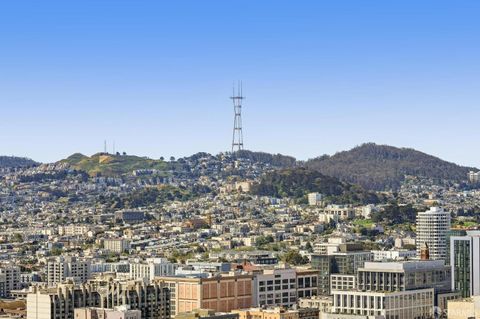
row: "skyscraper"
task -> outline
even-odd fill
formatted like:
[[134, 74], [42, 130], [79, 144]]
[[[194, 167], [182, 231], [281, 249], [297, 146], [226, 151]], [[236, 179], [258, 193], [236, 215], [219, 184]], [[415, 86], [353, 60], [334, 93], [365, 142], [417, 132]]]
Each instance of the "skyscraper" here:
[[441, 259], [445, 260], [447, 256], [447, 234], [450, 229], [450, 222], [451, 220], [449, 212], [445, 212], [442, 208], [432, 207], [430, 209], [424, 212], [419, 212], [417, 215], [416, 227], [417, 237], [416, 242], [417, 256], [421, 256], [422, 245], [427, 244], [429, 248], [429, 258], [434, 260], [437, 259]]

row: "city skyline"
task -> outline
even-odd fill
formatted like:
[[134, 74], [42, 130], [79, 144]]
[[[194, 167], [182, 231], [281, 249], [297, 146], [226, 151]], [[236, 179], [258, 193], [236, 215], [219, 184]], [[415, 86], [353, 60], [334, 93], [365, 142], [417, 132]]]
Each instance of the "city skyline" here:
[[480, 115], [478, 84], [479, 66], [476, 62], [480, 51], [477, 16], [480, 5], [470, 0], [452, 4], [430, 1], [393, 3], [320, 3], [305, 0], [300, 6], [286, 3], [245, 1], [241, 6], [217, 1], [207, 2], [184, 1], [172, 3], [122, 1], [42, 2], [4, 2], [0, 6], [0, 66], [2, 70], [0, 102], [3, 122], [0, 126], [0, 155], [26, 156], [41, 162], [57, 161], [77, 151], [89, 155], [103, 150], [103, 140], [115, 141], [117, 151], [155, 158], [180, 157], [203, 151], [215, 154], [230, 149], [233, 111], [229, 97], [233, 81], [243, 80], [246, 99], [242, 113], [245, 149], [290, 155], [305, 159], [348, 149], [366, 142], [413, 148], [458, 164], [480, 167], [480, 150], [472, 147], [478, 139], [477, 119]]

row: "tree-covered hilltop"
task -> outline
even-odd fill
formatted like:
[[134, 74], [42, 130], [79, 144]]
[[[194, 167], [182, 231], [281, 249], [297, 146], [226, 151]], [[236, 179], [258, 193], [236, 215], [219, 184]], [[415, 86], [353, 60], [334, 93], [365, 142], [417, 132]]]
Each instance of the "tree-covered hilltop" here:
[[283, 169], [268, 172], [262, 176], [259, 182], [252, 185], [251, 191], [254, 195], [280, 197], [292, 197], [298, 199], [305, 199], [307, 194], [313, 192], [317, 192], [326, 196], [327, 201], [331, 201], [339, 204], [376, 203], [380, 202], [380, 198], [375, 193], [366, 191], [360, 186], [340, 181], [336, 178], [324, 175], [318, 171], [300, 167]]
[[441, 181], [455, 181], [457, 182], [466, 180], [467, 174], [470, 170], [476, 170], [475, 168], [463, 167], [456, 164], [445, 161], [433, 156], [408, 148], [400, 148], [384, 145], [379, 145], [372, 143], [367, 143], [347, 151], [339, 152], [332, 156], [325, 155], [308, 161], [304, 164], [308, 168], [316, 170], [326, 175], [332, 176], [351, 183], [358, 184], [368, 189], [379, 190], [398, 189], [407, 174], [408, 175], [437, 179]]
[[164, 171], [168, 169], [168, 166], [166, 162], [162, 160], [156, 160], [144, 157], [128, 155], [98, 153], [89, 157], [79, 153], [76, 153], [61, 161], [61, 163], [68, 163], [72, 168], [86, 172], [91, 176], [95, 176], [99, 175], [104, 176], [120, 176], [131, 172], [135, 170], [148, 169], [155, 169], [160, 171]]
[[275, 167], [292, 167], [296, 164], [296, 160], [294, 157], [280, 154], [273, 154], [262, 152], [257, 152], [246, 150], [242, 150], [232, 153], [233, 158], [244, 159], [248, 159], [254, 162], [259, 162], [269, 164]]
[[0, 156], [0, 168], [18, 168], [31, 167], [39, 165], [40, 164], [28, 158], [23, 157], [9, 156]]

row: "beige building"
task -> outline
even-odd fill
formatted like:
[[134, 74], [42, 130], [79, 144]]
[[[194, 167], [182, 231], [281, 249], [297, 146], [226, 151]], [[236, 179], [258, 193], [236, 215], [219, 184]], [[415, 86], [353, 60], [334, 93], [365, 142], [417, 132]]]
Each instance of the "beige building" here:
[[146, 283], [142, 281], [121, 281], [106, 277], [88, 281], [86, 284], [78, 285], [71, 283], [61, 284], [54, 288], [32, 286], [30, 291], [27, 296], [27, 319], [74, 319], [74, 308], [96, 307], [103, 308], [113, 308], [117, 306], [128, 305], [133, 310], [142, 310], [141, 315], [141, 319], [166, 319], [170, 317], [170, 296], [169, 291], [162, 283]]
[[86, 234], [90, 231], [89, 227], [85, 225], [80, 225], [72, 224], [70, 225], [62, 225], [58, 226], [58, 234], [62, 236], [82, 236]]
[[275, 307], [273, 308], [252, 308], [248, 309], [234, 310], [233, 313], [239, 314], [239, 319], [319, 319], [319, 310], [311, 308], [295, 309], [286, 309], [282, 307]]
[[103, 245], [104, 249], [110, 252], [118, 253], [122, 253], [129, 250], [130, 248], [130, 241], [126, 239], [120, 238], [114, 238], [112, 239], [105, 239], [103, 243]]
[[480, 296], [473, 296], [467, 299], [457, 300], [452, 300], [448, 301], [448, 319], [461, 319], [476, 318], [480, 318]]
[[53, 286], [59, 283], [65, 282], [67, 278], [72, 279], [78, 283], [82, 283], [88, 280], [90, 276], [90, 261], [74, 257], [70, 257], [58, 256], [60, 257], [53, 258], [48, 261], [46, 267], [47, 284], [50, 286]]
[[219, 312], [229, 312], [235, 309], [249, 308], [252, 304], [252, 275], [231, 274], [208, 278], [165, 277], [157, 277], [154, 282], [165, 283], [170, 290], [171, 294], [171, 313], [173, 317], [179, 313], [190, 312], [197, 308], [210, 309]]
[[174, 319], [239, 319], [239, 318], [238, 314], [232, 313], [223, 313], [215, 312], [214, 310], [210, 309], [196, 309], [192, 310], [194, 311], [177, 314]]
[[106, 308], [97, 308], [93, 307], [77, 308], [74, 309], [74, 319], [141, 319], [141, 310], [132, 310], [127, 306], [119, 306], [112, 309]]

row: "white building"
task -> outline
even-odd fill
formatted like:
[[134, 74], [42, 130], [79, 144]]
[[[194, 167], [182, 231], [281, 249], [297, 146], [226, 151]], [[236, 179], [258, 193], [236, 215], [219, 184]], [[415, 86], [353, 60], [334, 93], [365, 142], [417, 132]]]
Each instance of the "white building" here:
[[47, 284], [49, 286], [54, 286], [59, 283], [66, 281], [68, 277], [68, 279], [72, 279], [76, 282], [81, 283], [85, 282], [89, 279], [90, 275], [90, 260], [79, 259], [75, 257], [67, 257], [59, 256], [48, 261], [46, 266]]
[[177, 268], [178, 268], [178, 264], [170, 263], [167, 259], [163, 258], [152, 258], [145, 261], [146, 262], [134, 263], [130, 263], [130, 279], [141, 279], [145, 278], [149, 281], [154, 279], [154, 277], [159, 276], [174, 276]]
[[352, 207], [344, 205], [327, 205], [329, 206], [325, 207], [319, 215], [319, 221], [324, 223], [328, 223], [332, 220], [336, 222], [340, 220], [347, 220], [352, 218], [355, 217], [355, 211]]
[[468, 179], [470, 183], [474, 183], [475, 184], [480, 182], [480, 172], [478, 172], [470, 171], [468, 174]]
[[126, 239], [119, 238], [115, 238], [113, 239], [105, 239], [103, 244], [105, 250], [116, 253], [122, 253], [126, 251], [130, 250], [130, 241]]
[[290, 307], [297, 303], [298, 298], [310, 297], [318, 295], [318, 271], [314, 270], [305, 270], [289, 268], [276, 268], [272, 269], [264, 269], [262, 273], [255, 274], [254, 278], [253, 293], [253, 306], [265, 306], [269, 307], [276, 306], [281, 306]]
[[402, 260], [413, 258], [417, 255], [416, 251], [412, 250], [374, 250], [372, 251], [373, 255], [373, 260], [376, 261]]
[[317, 206], [322, 204], [322, 198], [323, 198], [322, 194], [315, 192], [311, 193], [310, 193], [307, 195], [308, 199], [308, 204], [312, 206]]
[[331, 274], [333, 275], [330, 275], [330, 290], [352, 290], [356, 288], [356, 275]]
[[296, 289], [296, 273], [295, 269], [288, 269], [278, 268], [276, 269], [267, 269], [263, 271], [263, 274], [257, 274], [254, 278], [254, 283], [253, 306], [284, 306], [288, 307], [293, 305], [297, 302]]
[[417, 213], [416, 230], [417, 236], [416, 240], [417, 256], [420, 256], [421, 248], [424, 243], [428, 245], [430, 259], [445, 259], [447, 256], [447, 234], [450, 229], [451, 219], [450, 213], [445, 211], [441, 208], [435, 207], [431, 207], [429, 211], [421, 212]]
[[332, 292], [333, 300], [332, 312], [338, 314], [358, 315], [367, 316], [383, 316], [383, 318], [407, 319], [418, 318], [433, 318], [434, 302], [434, 289], [422, 289], [420, 290], [390, 292], [350, 291], [337, 290]]
[[85, 225], [78, 225], [72, 224], [70, 225], [63, 225], [65, 226], [60, 225], [58, 228], [58, 234], [62, 236], [82, 236], [86, 234], [90, 231], [89, 227]]

